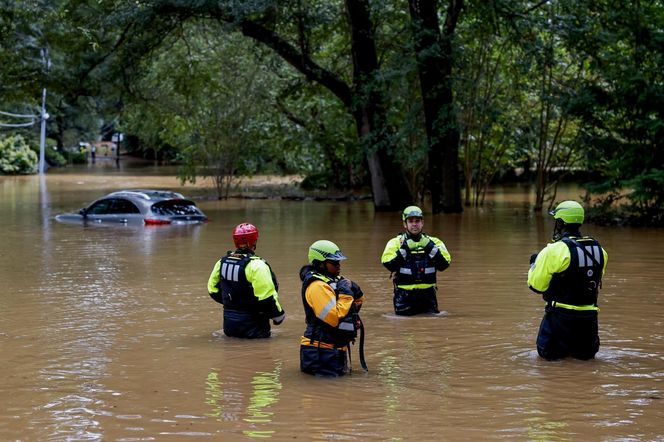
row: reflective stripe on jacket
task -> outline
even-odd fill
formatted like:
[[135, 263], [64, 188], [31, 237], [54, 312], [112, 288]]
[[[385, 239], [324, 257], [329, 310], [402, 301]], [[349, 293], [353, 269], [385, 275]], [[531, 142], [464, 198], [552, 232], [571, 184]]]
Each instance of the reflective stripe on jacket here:
[[528, 274], [528, 284], [531, 289], [542, 294], [545, 300], [551, 305], [555, 301], [557, 307], [573, 310], [591, 310], [597, 303], [598, 292], [608, 259], [608, 255], [596, 240], [590, 237], [585, 237], [566, 235], [556, 242], [549, 244], [539, 253]]
[[302, 340], [302, 345], [311, 345], [329, 348], [334, 347], [339, 348], [347, 346], [354, 338], [356, 333], [352, 317], [356, 310], [355, 303], [352, 295], [337, 292], [336, 287], [337, 279], [333, 279], [314, 271], [312, 266], [305, 266], [301, 271], [300, 275], [303, 282], [301, 295], [305, 314], [306, 329]]
[[[407, 290], [418, 289], [427, 289], [436, 285], [436, 271], [441, 271], [447, 268], [451, 262], [451, 256], [445, 245], [440, 239], [423, 234], [418, 242], [411, 239], [406, 239], [405, 234], [400, 234], [388, 242], [381, 257], [381, 262], [386, 268], [394, 273], [394, 282], [397, 287]], [[399, 250], [405, 242], [410, 252], [404, 260]], [[424, 247], [432, 240], [435, 246], [430, 252], [426, 252]]]
[[217, 262], [208, 281], [208, 290], [213, 299], [224, 304], [225, 308], [234, 310], [261, 313], [275, 319], [284, 313], [278, 299], [278, 282], [269, 265], [262, 259], [244, 250], [227, 254]]

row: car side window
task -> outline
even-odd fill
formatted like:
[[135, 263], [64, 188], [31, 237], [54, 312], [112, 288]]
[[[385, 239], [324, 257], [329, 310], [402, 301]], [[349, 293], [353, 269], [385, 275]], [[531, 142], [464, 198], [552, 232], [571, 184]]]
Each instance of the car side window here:
[[105, 199], [96, 202], [90, 206], [86, 213], [89, 215], [99, 215], [106, 214], [110, 213], [112, 203], [112, 199]]
[[141, 212], [136, 205], [131, 202], [127, 200], [121, 199], [114, 199], [113, 202], [112, 209], [111, 213], [116, 214], [137, 214]]

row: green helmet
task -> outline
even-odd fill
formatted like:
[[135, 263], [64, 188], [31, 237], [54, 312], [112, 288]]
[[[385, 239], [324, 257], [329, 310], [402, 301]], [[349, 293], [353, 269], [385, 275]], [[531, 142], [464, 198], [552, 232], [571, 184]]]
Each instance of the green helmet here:
[[326, 260], [339, 261], [347, 259], [342, 253], [337, 245], [330, 241], [326, 240], [318, 240], [309, 247], [308, 256], [309, 262], [313, 264], [316, 261], [324, 261]]
[[422, 211], [419, 207], [415, 206], [409, 206], [404, 209], [404, 210], [402, 214], [402, 219], [404, 222], [407, 218], [412, 217], [416, 217], [423, 218], [423, 213]]
[[584, 220], [584, 210], [582, 206], [578, 202], [569, 200], [562, 202], [553, 210], [548, 213], [556, 219], [560, 219], [568, 224], [582, 224]]

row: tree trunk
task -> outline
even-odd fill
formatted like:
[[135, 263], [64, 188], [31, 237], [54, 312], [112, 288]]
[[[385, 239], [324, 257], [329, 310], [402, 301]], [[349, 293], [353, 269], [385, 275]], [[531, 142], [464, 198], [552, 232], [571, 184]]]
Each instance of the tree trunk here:
[[222, 2], [203, 1], [199, 2], [181, 2], [173, 0], [164, 0], [151, 7], [152, 20], [158, 22], [166, 17], [176, 16], [183, 21], [195, 17], [214, 18], [237, 27], [242, 34], [270, 48], [309, 80], [317, 83], [329, 90], [345, 105], [355, 120], [358, 135], [366, 153], [370, 171], [374, 203], [376, 210], [396, 210], [412, 203], [412, 198], [401, 168], [391, 153], [386, 114], [382, 97], [382, 85], [376, 80], [378, 69], [373, 27], [371, 22], [369, 0], [346, 0], [347, 17], [350, 23], [354, 72], [354, 83], [352, 88], [339, 76], [317, 64], [306, 51], [293, 45], [285, 38], [274, 31], [275, 27], [267, 27], [260, 21], [262, 10], [252, 19], [250, 14], [235, 15], [235, 10]]
[[418, 71], [422, 93], [426, 129], [429, 146], [428, 162], [431, 187], [432, 212], [458, 213], [462, 211], [458, 153], [460, 137], [458, 125], [456, 118], [451, 78], [453, 59], [451, 39], [455, 31], [464, 0], [449, 0], [449, 4], [443, 34], [441, 35], [438, 19], [437, 0], [409, 0], [409, 7], [414, 30], [413, 38], [418, 62]]
[[393, 210], [400, 209], [412, 203], [412, 197], [402, 169], [392, 155], [388, 153], [391, 141], [387, 129], [387, 118], [384, 103], [383, 93], [384, 89], [377, 77], [379, 70], [373, 28], [370, 17], [369, 0], [346, 0], [346, 7], [351, 33], [351, 46], [354, 71], [353, 98], [353, 115], [355, 119], [359, 138], [366, 152], [370, 171], [375, 210]]

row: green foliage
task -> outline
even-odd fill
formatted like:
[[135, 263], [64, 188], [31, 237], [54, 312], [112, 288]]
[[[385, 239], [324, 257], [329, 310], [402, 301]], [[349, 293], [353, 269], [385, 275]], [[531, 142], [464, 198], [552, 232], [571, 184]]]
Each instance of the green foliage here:
[[326, 171], [326, 172], [315, 173], [308, 175], [304, 178], [300, 184], [300, 187], [305, 190], [325, 190], [329, 188], [334, 179], [331, 173]]
[[590, 222], [602, 225], [608, 225], [619, 224], [623, 222], [624, 218], [623, 214], [617, 209], [618, 204], [622, 197], [619, 193], [613, 192], [608, 192], [599, 197], [596, 197], [590, 205], [590, 195], [586, 195], [586, 205], [585, 222]]
[[[45, 156], [45, 160], [48, 165], [55, 167], [64, 167], [67, 163], [67, 158], [63, 154], [58, 151], [54, 141], [47, 138], [44, 152]], [[31, 150], [37, 155], [39, 155], [39, 146], [36, 144], [30, 144]]]
[[356, 167], [363, 164], [363, 155], [358, 143], [352, 120], [339, 101], [315, 85], [292, 78], [289, 85], [276, 98], [276, 105], [286, 119], [281, 122], [282, 130], [274, 133], [278, 138], [280, 144], [287, 148], [283, 153], [283, 162], [285, 167], [296, 172], [313, 176], [322, 174], [327, 176], [327, 185], [336, 188], [347, 188], [358, 182], [362, 182], [366, 176], [362, 168]]
[[51, 166], [56, 167], [64, 167], [67, 163], [67, 159], [54, 147], [45, 147], [45, 159], [47, 163]]
[[14, 136], [10, 136], [0, 139], [0, 173], [9, 175], [20, 174], [31, 174], [36, 173], [39, 159], [37, 154], [31, 149], [22, 136], [18, 135]]
[[8, 0], [0, 0], [0, 73], [0, 110], [23, 109], [20, 113], [38, 114], [42, 100], [42, 91], [46, 90], [46, 109], [50, 116], [46, 124], [47, 136], [56, 140], [58, 148], [77, 144], [80, 140], [94, 140], [99, 136], [100, 122], [114, 100], [107, 85], [122, 86], [121, 75], [109, 74], [109, 68], [102, 62], [109, 57], [104, 48], [110, 52], [120, 29], [116, 27], [103, 27], [100, 22], [106, 17], [102, 5], [94, 0], [24, 0], [19, 2]]
[[27, 101], [38, 104], [38, 85], [44, 66], [40, 54], [41, 23], [34, 17], [43, 17], [41, 8], [47, 8], [46, 2], [31, 0], [16, 2], [9, 0], [0, 0], [0, 55], [2, 62], [0, 69], [0, 102], [3, 108], [9, 103], [23, 103]]
[[461, 29], [464, 37], [457, 62], [460, 73], [456, 86], [460, 108], [462, 162], [466, 187], [466, 205], [482, 206], [487, 190], [494, 177], [506, 174], [524, 158], [533, 159], [537, 156], [533, 148], [537, 145], [537, 137], [531, 137], [533, 121], [523, 117], [530, 114], [537, 102], [536, 95], [527, 79], [532, 73], [533, 63], [510, 34], [498, 35], [491, 21], [486, 20], [489, 11], [482, 5], [468, 12]]
[[627, 206], [626, 209], [630, 216], [636, 223], [648, 225], [664, 226], [664, 170], [658, 169], [651, 169], [623, 183], [632, 190], [626, 195], [630, 202]]
[[[375, 148], [385, 148], [404, 170], [411, 192], [421, 201], [428, 189], [428, 144], [408, 4], [405, 0], [372, 0], [369, 4], [380, 68], [372, 79], [357, 76], [346, 1], [301, 0], [209, 1], [100, 2], [96, 0], [0, 0], [0, 110], [33, 115], [40, 109], [42, 88], [47, 88], [48, 134], [60, 148], [98, 137], [100, 124], [139, 138], [138, 148], [180, 161], [182, 179], [196, 180], [196, 176], [235, 176], [260, 172], [305, 174], [309, 185], [345, 188], [365, 184], [370, 176], [364, 157]], [[607, 222], [657, 223], [661, 216], [661, 172], [664, 168], [664, 6], [661, 1], [563, 0], [554, 2], [466, 0], [459, 27], [449, 36], [454, 48], [454, 95], [462, 131], [461, 156], [469, 201], [479, 204], [492, 180], [518, 166], [536, 168], [550, 174], [538, 179], [538, 200], [553, 193], [560, 170], [583, 169], [604, 185], [588, 187], [602, 197], [597, 208]], [[386, 120], [375, 132], [362, 136], [353, 110], [375, 91], [381, 92]], [[352, 99], [344, 101], [340, 93], [320, 83], [321, 70], [352, 91]], [[248, 39], [245, 19], [274, 35]], [[451, 2], [438, 2], [443, 35], [445, 31], [445, 17]], [[290, 45], [292, 58], [276, 55], [278, 45]], [[312, 62], [307, 73], [292, 67], [305, 58]], [[35, 130], [21, 132], [33, 147]], [[60, 164], [62, 159], [52, 157], [49, 147], [46, 161]]]
[[[587, 149], [588, 167], [605, 184], [603, 190], [627, 196], [619, 203], [614, 201], [628, 222], [661, 224], [662, 212], [661, 195], [654, 186], [660, 184], [661, 172], [664, 168], [664, 39], [661, 31], [664, 27], [664, 5], [660, 2], [627, 2], [616, 8], [611, 1], [564, 1], [564, 13], [561, 30], [561, 36], [570, 49], [585, 59], [589, 74], [578, 84], [576, 95], [569, 95], [568, 110], [582, 119], [584, 127], [583, 141]], [[599, 186], [590, 186], [592, 191]]]
[[64, 151], [62, 155], [66, 158], [66, 162], [70, 164], [80, 165], [81, 164], [87, 164], [87, 158], [85, 154], [81, 152], [77, 151]]
[[253, 174], [271, 164], [272, 170], [281, 168], [273, 163], [283, 162], [284, 154], [275, 135], [286, 128], [284, 122], [275, 118], [272, 109], [274, 92], [271, 87], [277, 79], [257, 58], [266, 56], [238, 34], [229, 34], [220, 27], [210, 23], [192, 22], [183, 28], [183, 32], [156, 54], [135, 89], [141, 93], [126, 105], [126, 130], [142, 134], [143, 142], [151, 146], [173, 146], [177, 148], [181, 179], [195, 182], [197, 176], [213, 177], [219, 197], [225, 196], [235, 176]]
[[589, 190], [602, 195], [593, 201], [588, 213], [588, 219], [598, 224], [622, 224], [664, 227], [664, 170], [658, 169], [650, 169], [629, 180], [623, 180], [619, 182], [607, 181], [589, 186]]

